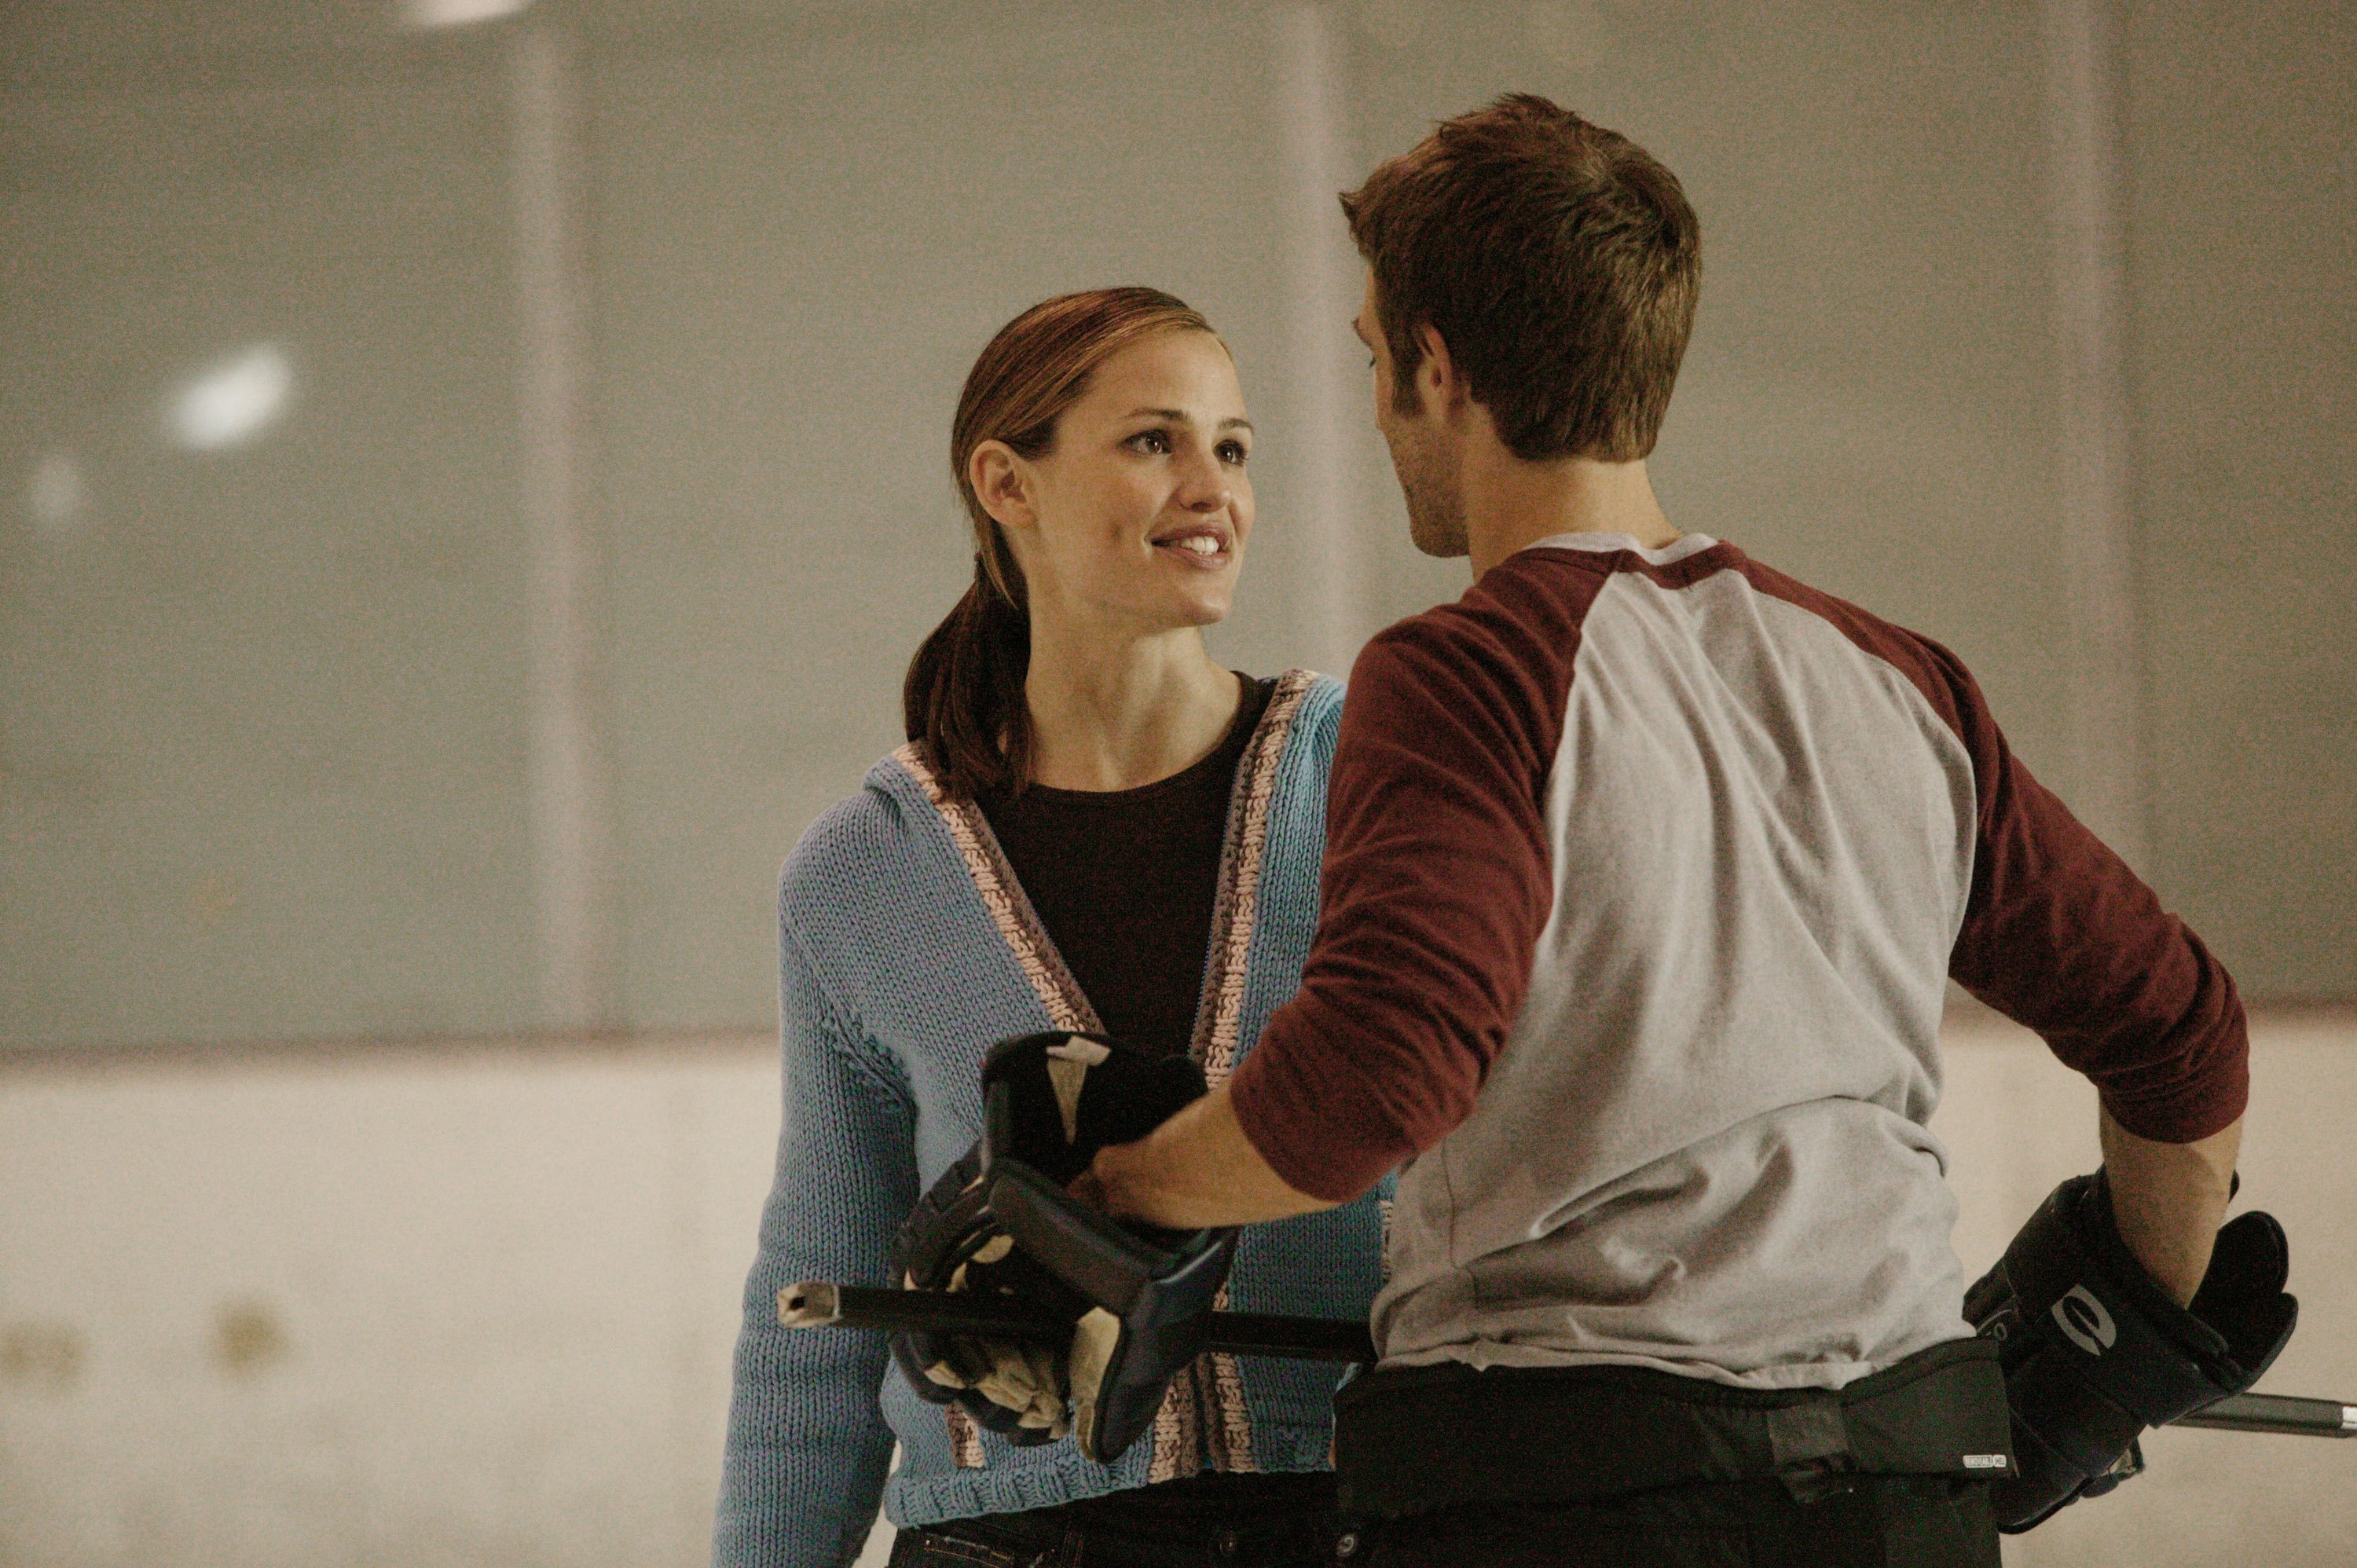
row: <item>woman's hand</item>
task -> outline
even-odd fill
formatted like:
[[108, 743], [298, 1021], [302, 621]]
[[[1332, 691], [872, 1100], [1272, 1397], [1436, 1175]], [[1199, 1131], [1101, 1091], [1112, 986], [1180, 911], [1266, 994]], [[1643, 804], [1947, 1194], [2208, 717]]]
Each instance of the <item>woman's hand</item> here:
[[1074, 1197], [1109, 1214], [1179, 1230], [1281, 1219], [1337, 1207], [1334, 1203], [1299, 1192], [1279, 1176], [1247, 1138], [1223, 1087], [1187, 1106], [1143, 1140], [1100, 1150], [1091, 1167], [1070, 1186]]

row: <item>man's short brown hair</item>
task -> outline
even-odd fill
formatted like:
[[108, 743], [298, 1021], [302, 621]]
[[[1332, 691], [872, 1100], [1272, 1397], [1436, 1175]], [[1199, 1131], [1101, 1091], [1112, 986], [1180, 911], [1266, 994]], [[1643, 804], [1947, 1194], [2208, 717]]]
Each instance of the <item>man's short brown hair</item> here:
[[1415, 328], [1430, 323], [1511, 452], [1527, 461], [1572, 456], [1631, 462], [1652, 451], [1691, 329], [1700, 271], [1698, 222], [1674, 175], [1635, 144], [1536, 95], [1513, 94], [1440, 124], [1422, 144], [1379, 166], [1361, 188], [1340, 199], [1355, 241], [1372, 270], [1377, 313], [1394, 360], [1394, 396], [1404, 413], [1418, 407], [1413, 376], [1422, 359]]

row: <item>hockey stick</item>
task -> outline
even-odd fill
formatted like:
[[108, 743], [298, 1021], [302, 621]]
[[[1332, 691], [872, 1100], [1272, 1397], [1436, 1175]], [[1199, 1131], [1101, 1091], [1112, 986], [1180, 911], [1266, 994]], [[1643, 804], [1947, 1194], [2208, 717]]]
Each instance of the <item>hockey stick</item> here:
[[2178, 1419], [2172, 1425], [2240, 1432], [2343, 1438], [2357, 1437], [2357, 1406], [2327, 1400], [2264, 1394], [2231, 1395]]
[[[779, 1293], [779, 1321], [787, 1327], [837, 1326], [885, 1331], [913, 1330], [1032, 1341], [1056, 1341], [1070, 1337], [1071, 1323], [1014, 1298], [809, 1282], [786, 1287]], [[1216, 1312], [1210, 1315], [1204, 1350], [1326, 1361], [1373, 1363], [1376, 1359], [1369, 1330], [1363, 1322], [1251, 1313]]]
[[[1071, 1333], [1070, 1323], [1015, 1298], [805, 1282], [779, 1292], [779, 1322], [789, 1328], [843, 1327], [877, 1331], [915, 1330], [1033, 1341], [1058, 1341]], [[1266, 1314], [1216, 1312], [1210, 1315], [1205, 1350], [1324, 1361], [1373, 1363], [1376, 1359], [1368, 1328], [1361, 1322]], [[2174, 1425], [2258, 1434], [2357, 1438], [2357, 1406], [2327, 1400], [2261, 1394], [2232, 1395], [2179, 1419]]]

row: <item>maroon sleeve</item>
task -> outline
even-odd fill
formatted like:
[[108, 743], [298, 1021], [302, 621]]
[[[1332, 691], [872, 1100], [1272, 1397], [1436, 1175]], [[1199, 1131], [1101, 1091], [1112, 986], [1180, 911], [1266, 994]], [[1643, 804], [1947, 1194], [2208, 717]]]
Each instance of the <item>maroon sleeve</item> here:
[[2185, 1144], [2221, 1131], [2244, 1113], [2248, 1099], [2248, 1046], [2245, 1015], [2233, 979], [2191, 930], [2163, 908], [2154, 892], [2011, 753], [1971, 675], [1945, 650], [1929, 645], [1946, 672], [1975, 777], [1978, 829], [1971, 900], [1950, 961], [1952, 976], [1979, 999], [2040, 1034], [2059, 1058], [2096, 1083], [2104, 1107], [2128, 1132], [2154, 1140]]
[[1523, 999], [1553, 890], [1543, 805], [1563, 723], [1581, 616], [1601, 580], [1595, 573], [1536, 552], [1495, 568], [1461, 601], [1394, 626], [1367, 645], [1353, 668], [1332, 764], [1320, 918], [1299, 993], [1275, 1014], [1230, 1083], [1233, 1104], [1246, 1136], [1277, 1173], [1299, 1192], [1343, 1202], [1463, 1122]]

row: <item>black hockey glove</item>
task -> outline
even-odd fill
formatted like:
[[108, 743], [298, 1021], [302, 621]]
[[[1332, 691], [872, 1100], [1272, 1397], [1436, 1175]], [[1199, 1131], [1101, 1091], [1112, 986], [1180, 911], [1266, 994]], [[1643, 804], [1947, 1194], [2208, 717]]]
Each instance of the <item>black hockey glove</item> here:
[[1998, 1527], [2009, 1534], [2028, 1530], [2072, 1500], [2106, 1492], [2143, 1468], [2137, 1434], [2251, 1387], [2287, 1341], [2296, 1321], [2297, 1302], [2282, 1289], [2287, 1276], [2287, 1243], [2280, 1224], [2263, 1211], [2245, 1212], [2220, 1229], [2210, 1267], [2189, 1310], [2177, 1305], [2126, 1249], [2116, 1229], [2106, 1176], [2102, 1171], [2061, 1183], [2012, 1241], [2002, 1260], [1966, 1294], [1964, 1314], [1982, 1335], [2000, 1342], [2018, 1474], [1993, 1485]]
[[1121, 1224], [1078, 1203], [1064, 1190], [1104, 1146], [1137, 1140], [1206, 1090], [1200, 1067], [1186, 1058], [1156, 1058], [1097, 1036], [1045, 1033], [995, 1046], [984, 1068], [985, 1137], [933, 1187], [901, 1229], [894, 1274], [908, 1288], [992, 1291], [1021, 1296], [1074, 1325], [1069, 1346], [1039, 1347], [916, 1331], [892, 1335], [893, 1356], [921, 1398], [963, 1406], [977, 1421], [1017, 1444], [1042, 1444], [1072, 1430], [1085, 1456], [1108, 1464], [1149, 1427], [1170, 1378], [1199, 1352], [1204, 1322], [1232, 1260], [1234, 1230], [1173, 1232]]
[[[982, 1149], [979, 1144], [950, 1167], [920, 1201], [901, 1228], [893, 1256], [893, 1276], [901, 1288], [1006, 1294], [1047, 1306], [1060, 1319], [1076, 1322], [1086, 1303], [1037, 1264], [1020, 1255], [989, 1209], [982, 1173]], [[890, 1353], [917, 1394], [931, 1402], [959, 1405], [983, 1425], [1018, 1445], [1036, 1445], [1061, 1437], [1068, 1432], [1061, 1347], [980, 1338], [923, 1330], [904, 1330], [889, 1335]]]

